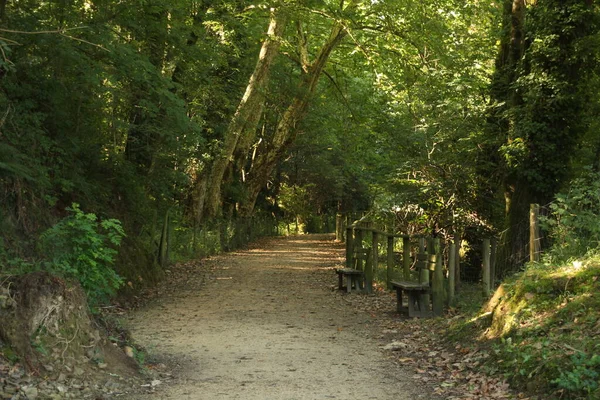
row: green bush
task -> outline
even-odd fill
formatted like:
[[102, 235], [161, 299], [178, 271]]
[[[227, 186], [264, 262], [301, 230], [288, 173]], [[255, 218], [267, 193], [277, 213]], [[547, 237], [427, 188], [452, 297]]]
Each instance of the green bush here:
[[548, 255], [558, 261], [565, 261], [573, 257], [580, 257], [592, 249], [598, 248], [600, 244], [600, 173], [589, 171], [581, 177], [572, 181], [568, 192], [556, 195], [555, 200], [550, 206], [551, 215], [542, 219], [543, 227], [549, 231], [549, 235], [553, 242], [552, 248], [548, 251]]
[[576, 395], [585, 395], [589, 396], [598, 391], [600, 383], [600, 355], [595, 354], [590, 357], [582, 353], [578, 353], [572, 356], [573, 370], [561, 372], [560, 377], [552, 381], [568, 393]]
[[45, 232], [40, 237], [40, 247], [49, 261], [44, 265], [49, 271], [65, 277], [79, 281], [87, 295], [90, 306], [93, 308], [100, 303], [107, 301], [123, 283], [122, 279], [112, 268], [117, 251], [116, 250], [125, 234], [119, 220], [113, 219], [100, 220], [94, 213], [85, 213], [80, 209], [78, 204], [74, 203], [66, 209], [70, 214]]

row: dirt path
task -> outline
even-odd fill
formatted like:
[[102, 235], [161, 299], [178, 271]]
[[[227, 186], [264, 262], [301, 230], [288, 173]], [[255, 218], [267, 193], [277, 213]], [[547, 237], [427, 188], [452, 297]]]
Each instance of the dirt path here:
[[343, 294], [331, 289], [337, 279], [331, 268], [342, 263], [342, 251], [340, 246], [332, 244], [330, 237], [310, 235], [285, 239], [270, 239], [253, 249], [229, 254], [208, 260], [198, 272], [181, 287], [166, 294], [132, 315], [128, 324], [138, 343], [146, 347], [153, 358], [175, 360], [180, 366], [176, 380], [171, 384], [161, 385], [155, 394], [139, 397], [154, 399], [346, 399], [403, 399], [434, 398], [411, 381], [412, 370], [403, 370], [382, 350], [371, 325], [371, 316], [352, 307]]

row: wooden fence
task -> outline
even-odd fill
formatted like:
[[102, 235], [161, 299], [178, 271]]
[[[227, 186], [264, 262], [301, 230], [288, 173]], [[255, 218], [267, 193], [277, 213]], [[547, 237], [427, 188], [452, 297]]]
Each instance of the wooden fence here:
[[[441, 315], [445, 306], [452, 304], [457, 290], [458, 277], [460, 273], [460, 245], [455, 241], [443, 241], [439, 238], [416, 235], [393, 234], [375, 228], [372, 222], [359, 220], [343, 228], [345, 231], [343, 235], [338, 231], [335, 237], [344, 239], [346, 251], [346, 267], [363, 271], [365, 276], [365, 292], [372, 292], [375, 280], [381, 282], [388, 289], [392, 288], [391, 282], [396, 280], [413, 281], [430, 285], [431, 291], [423, 299], [424, 304], [432, 304], [433, 315]], [[483, 270], [482, 290], [484, 295], [488, 296], [492, 286], [493, 246], [494, 240], [484, 238], [482, 246]]]
[[[367, 293], [373, 292], [373, 281], [383, 282], [389, 290], [393, 280], [417, 281], [424, 284], [429, 284], [431, 288], [431, 299], [424, 299], [426, 305], [431, 300], [434, 315], [441, 315], [444, 307], [453, 303], [460, 282], [461, 248], [460, 240], [442, 241], [438, 238], [416, 235], [412, 236], [387, 232], [375, 228], [374, 223], [363, 218], [350, 223], [350, 217], [339, 213], [336, 220], [336, 240], [345, 241], [346, 255], [346, 267], [363, 271], [365, 275], [365, 289]], [[481, 284], [482, 295], [489, 297], [496, 284], [495, 280], [497, 273], [496, 263], [498, 244], [497, 238], [484, 238], [481, 242], [482, 275]], [[539, 205], [532, 204], [530, 214], [530, 261], [539, 261], [540, 253]]]
[[165, 215], [156, 251], [158, 264], [164, 268], [173, 261], [206, 257], [223, 252], [230, 251], [243, 247], [261, 237], [270, 236], [277, 236], [283, 233], [279, 228], [279, 223], [275, 218], [265, 217], [258, 217], [215, 220], [198, 227], [186, 226], [172, 219], [168, 211]]

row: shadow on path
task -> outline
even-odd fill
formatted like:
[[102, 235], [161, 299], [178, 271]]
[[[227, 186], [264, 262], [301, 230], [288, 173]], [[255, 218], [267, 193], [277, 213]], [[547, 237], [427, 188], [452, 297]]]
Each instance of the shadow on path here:
[[336, 282], [332, 267], [344, 263], [342, 246], [333, 242], [331, 236], [307, 235], [295, 237], [270, 239], [251, 249], [227, 254], [207, 260], [194, 276], [184, 282], [183, 286], [165, 295], [130, 316], [129, 326], [138, 343], [148, 348], [152, 357], [174, 360], [180, 365], [176, 381], [159, 389], [157, 393], [140, 397], [154, 399], [287, 399], [386, 399], [403, 400], [429, 398], [409, 381], [413, 371], [402, 370], [379, 350], [370, 326], [371, 316], [353, 309], [344, 299], [344, 295], [332, 290]]

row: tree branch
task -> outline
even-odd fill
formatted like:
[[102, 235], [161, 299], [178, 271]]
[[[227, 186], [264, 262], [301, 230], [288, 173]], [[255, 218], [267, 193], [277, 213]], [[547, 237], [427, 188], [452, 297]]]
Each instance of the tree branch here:
[[299, 59], [302, 71], [307, 74], [310, 63], [308, 52], [308, 42], [307, 37], [302, 25], [302, 22], [299, 18], [296, 23], [297, 30], [298, 36], [298, 47]]
[[335, 88], [336, 88], [342, 99], [344, 104], [350, 113], [353, 118], [355, 118], [355, 115], [346, 97], [341, 89], [333, 77], [325, 70], [323, 70], [323, 74], [332, 82]]

